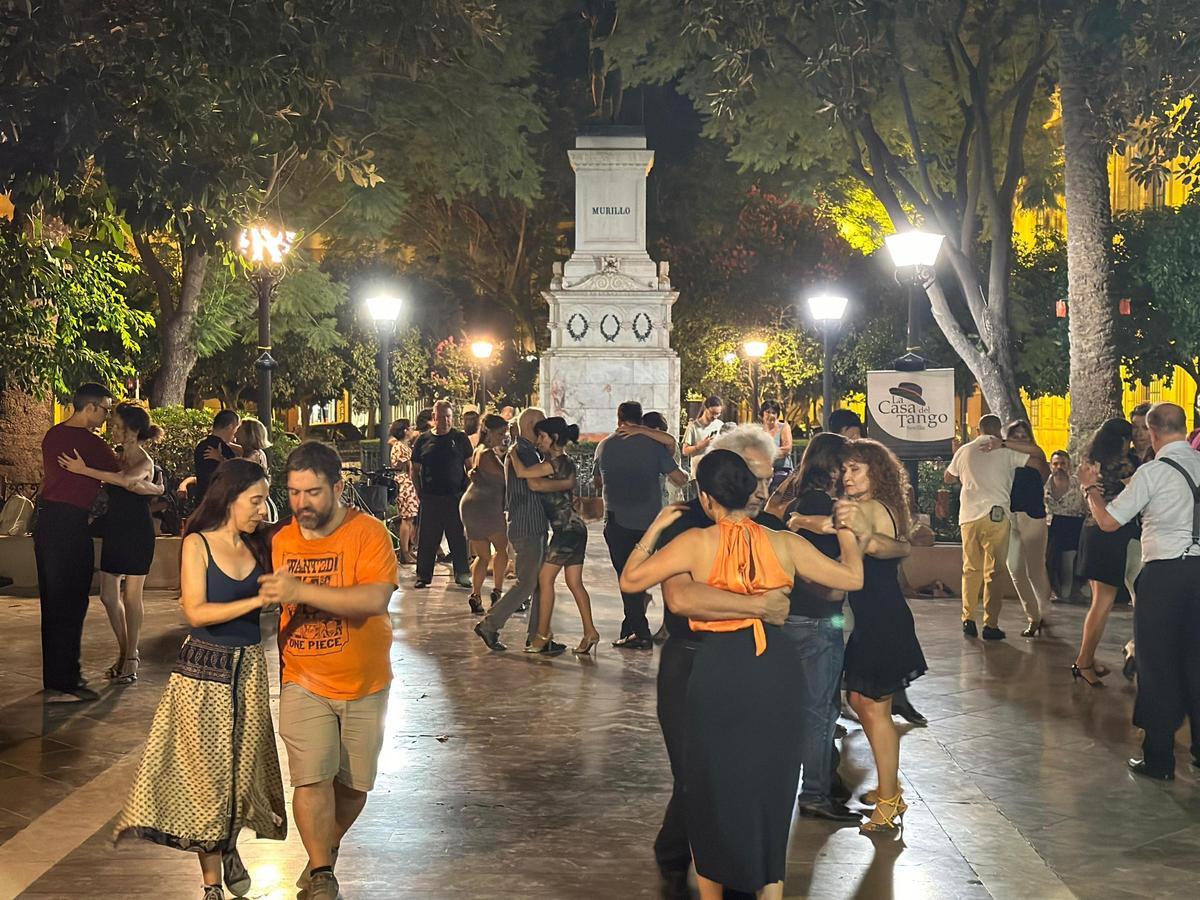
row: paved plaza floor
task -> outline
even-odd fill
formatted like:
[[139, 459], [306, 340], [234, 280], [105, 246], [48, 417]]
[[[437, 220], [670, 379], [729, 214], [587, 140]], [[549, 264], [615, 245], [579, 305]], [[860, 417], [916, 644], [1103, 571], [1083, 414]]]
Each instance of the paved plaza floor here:
[[[651, 848], [671, 782], [654, 706], [657, 653], [621, 652], [609, 647], [619, 628], [620, 600], [599, 531], [593, 528], [586, 574], [603, 639], [597, 659], [541, 659], [522, 654], [524, 619], [513, 619], [505, 634], [513, 650], [493, 655], [472, 633], [465, 591], [442, 586], [417, 592], [408, 568], [392, 604], [394, 681], [380, 778], [363, 816], [343, 846], [338, 871], [344, 898], [653, 898], [658, 888]], [[909, 693], [931, 722], [925, 730], [902, 726], [902, 781], [910, 807], [902, 840], [869, 839], [856, 831], [798, 817], [792, 832], [787, 897], [829, 898], [1069, 898], [1196, 897], [1200, 891], [1200, 799], [1197, 774], [1181, 749], [1178, 781], [1168, 784], [1135, 779], [1124, 767], [1138, 745], [1129, 721], [1134, 689], [1119, 675], [1120, 651], [1132, 628], [1128, 608], [1114, 611], [1099, 657], [1114, 670], [1101, 690], [1072, 682], [1069, 673], [1084, 609], [1053, 606], [1048, 634], [1033, 640], [1017, 636], [1024, 622], [1015, 603], [1002, 616], [1009, 640], [989, 644], [960, 635], [957, 600], [911, 601], [930, 670]], [[123, 802], [150, 720], [185, 630], [175, 597], [160, 593], [149, 596], [141, 679], [127, 687], [101, 687], [102, 700], [89, 705], [43, 707], [40, 697], [37, 599], [0, 597], [4, 639], [0, 660], [0, 898], [198, 898], [195, 857], [146, 843], [109, 844], [111, 824]], [[305, 855], [293, 827], [284, 843], [241, 839], [256, 898], [292, 898]], [[116, 651], [99, 601], [94, 600], [86, 625], [84, 667], [94, 687]], [[843, 773], [853, 786], [874, 786], [869, 750], [859, 726], [849, 722]], [[574, 605], [563, 591], [556, 616], [556, 635], [572, 646], [581, 632]], [[656, 601], [650, 618], [656, 627], [662, 611]]]

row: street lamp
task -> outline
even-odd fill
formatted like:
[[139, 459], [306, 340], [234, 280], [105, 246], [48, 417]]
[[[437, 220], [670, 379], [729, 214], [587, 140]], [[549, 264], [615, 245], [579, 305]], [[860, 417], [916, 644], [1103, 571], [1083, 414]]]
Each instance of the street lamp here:
[[885, 243], [896, 269], [896, 280], [908, 288], [907, 353], [894, 362], [894, 368], [904, 371], [918, 371], [926, 368], [926, 362], [919, 354], [921, 343], [917, 305], [919, 292], [924, 292], [934, 283], [936, 259], [945, 237], [940, 234], [911, 230], [886, 236]]
[[824, 430], [829, 431], [829, 420], [833, 402], [832, 393], [832, 337], [844, 314], [848, 301], [844, 296], [822, 294], [808, 297], [809, 308], [814, 320], [821, 329], [823, 337], [823, 418]]
[[761, 358], [765, 355], [768, 349], [768, 343], [760, 340], [748, 340], [743, 343], [743, 351], [749, 362], [752, 399], [752, 416], [756, 421], [760, 415], [759, 402], [759, 366]]
[[292, 248], [296, 233], [274, 228], [263, 223], [243, 228], [238, 241], [238, 252], [251, 268], [250, 278], [257, 294], [258, 310], [258, 350], [260, 354], [255, 363], [258, 374], [258, 417], [270, 431], [272, 417], [272, 370], [278, 365], [271, 355], [270, 302], [281, 277], [285, 258]]
[[481, 398], [479, 403], [480, 411], [483, 412], [487, 403], [487, 373], [495, 346], [489, 340], [478, 340], [471, 343], [470, 350], [472, 355], [476, 360], [480, 370]]
[[365, 306], [375, 326], [379, 343], [378, 364], [380, 384], [380, 419], [378, 427], [380, 446], [380, 469], [388, 465], [386, 451], [390, 428], [391, 411], [390, 390], [390, 357], [394, 327], [403, 305], [403, 299], [397, 295], [386, 292], [365, 298]]

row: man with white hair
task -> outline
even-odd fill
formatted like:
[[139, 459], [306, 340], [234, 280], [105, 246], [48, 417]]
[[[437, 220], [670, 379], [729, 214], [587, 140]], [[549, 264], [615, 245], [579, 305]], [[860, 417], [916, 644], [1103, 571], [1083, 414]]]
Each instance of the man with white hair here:
[[1145, 564], [1138, 579], [1134, 621], [1138, 652], [1137, 692], [1132, 723], [1144, 730], [1143, 757], [1128, 761], [1132, 773], [1160, 780], [1175, 779], [1175, 733], [1186, 716], [1191, 724], [1193, 765], [1200, 765], [1200, 657], [1195, 650], [1200, 642], [1200, 455], [1188, 445], [1185, 412], [1177, 404], [1157, 403], [1148, 410], [1146, 418], [1154, 459], [1138, 468], [1123, 491], [1109, 503], [1104, 500], [1097, 464], [1082, 464], [1078, 479], [1098, 528], [1112, 533], [1140, 514], [1142, 525], [1141, 553]]
[[[702, 634], [691, 630], [688, 619], [717, 620], [755, 617], [780, 626], [786, 619], [789, 607], [789, 590], [783, 589], [756, 596], [730, 594], [681, 574], [663, 583], [664, 619], [668, 635], [662, 648], [657, 684], [657, 712], [670, 760], [674, 786], [654, 848], [662, 879], [662, 897], [691, 897], [688, 881], [691, 854], [684, 816], [683, 759], [685, 740], [685, 701], [692, 668]], [[726, 449], [741, 455], [759, 482], [747, 508], [748, 515], [759, 516], [767, 500], [776, 452], [774, 441], [760, 425], [743, 425], [714, 438], [705, 450]], [[690, 501], [682, 515], [663, 533], [658, 546], [662, 546], [689, 529], [707, 527], [713, 524], [704, 512], [698, 498]], [[774, 517], [767, 527], [782, 527]]]

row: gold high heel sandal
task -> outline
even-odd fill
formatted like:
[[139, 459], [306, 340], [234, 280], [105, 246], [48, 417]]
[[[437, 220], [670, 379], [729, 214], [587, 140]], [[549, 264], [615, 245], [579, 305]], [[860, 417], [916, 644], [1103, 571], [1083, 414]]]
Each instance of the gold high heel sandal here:
[[[861, 804], [868, 807], [874, 807], [879, 801], [878, 789], [872, 789], [860, 795], [858, 799]], [[902, 789], [898, 792], [902, 795]]]
[[593, 649], [597, 647], [600, 640], [600, 636], [598, 632], [593, 632], [591, 635], [585, 636], [577, 647], [572, 649], [573, 655], [582, 656], [590, 654]]
[[891, 834], [902, 830], [903, 825], [902, 818], [908, 807], [902, 798], [902, 794], [898, 792], [894, 797], [878, 799], [875, 809], [883, 818], [884, 822], [875, 822], [869, 819], [860, 825], [860, 834]]

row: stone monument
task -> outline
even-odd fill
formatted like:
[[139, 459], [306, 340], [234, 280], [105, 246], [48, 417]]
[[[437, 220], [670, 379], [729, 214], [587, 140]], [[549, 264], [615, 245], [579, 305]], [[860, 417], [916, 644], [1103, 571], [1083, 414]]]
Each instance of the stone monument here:
[[667, 262], [652, 261], [646, 250], [646, 180], [655, 159], [640, 128], [609, 126], [580, 133], [569, 158], [576, 175], [575, 249], [566, 263], [555, 263], [550, 290], [542, 293], [549, 305], [550, 348], [540, 359], [540, 403], [549, 415], [560, 415], [579, 425], [582, 434], [598, 438], [615, 428], [617, 405], [626, 400], [640, 401], [646, 411], [655, 410], [664, 415], [672, 432], [677, 434], [680, 416], [680, 361], [670, 346], [671, 309], [679, 293], [671, 289]]

